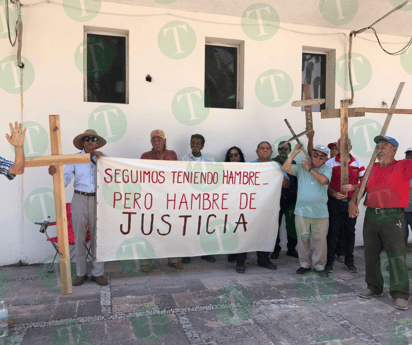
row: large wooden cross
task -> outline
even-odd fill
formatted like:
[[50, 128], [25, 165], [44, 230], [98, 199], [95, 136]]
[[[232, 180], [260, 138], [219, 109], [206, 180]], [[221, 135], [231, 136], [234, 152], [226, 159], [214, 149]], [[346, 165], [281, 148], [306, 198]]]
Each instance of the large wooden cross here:
[[[406, 109], [395, 109], [398, 100], [403, 87], [404, 83], [400, 83], [397, 93], [390, 109], [372, 108], [349, 108], [350, 100], [341, 100], [341, 109], [323, 110], [321, 112], [321, 119], [330, 118], [340, 118], [340, 131], [341, 129], [340, 141], [341, 177], [341, 186], [345, 185], [349, 183], [349, 161], [348, 128], [348, 117], [354, 117], [365, 116], [365, 113], [387, 113], [388, 116], [383, 129], [381, 135], [385, 135], [390, 121], [393, 114], [412, 114], [412, 110]], [[366, 184], [369, 175], [377, 155], [376, 148], [372, 157], [366, 174], [363, 179], [363, 184]], [[358, 204], [359, 202], [364, 190], [359, 195]], [[347, 195], [347, 193], [340, 191], [343, 194]]]
[[51, 150], [52, 156], [43, 156], [32, 158], [26, 158], [25, 167], [35, 167], [55, 165], [57, 169], [57, 173], [53, 175], [53, 181], [55, 205], [57, 233], [58, 239], [59, 257], [62, 295], [72, 293], [71, 271], [68, 238], [65, 190], [63, 172], [63, 165], [70, 164], [75, 164], [90, 163], [90, 154], [80, 154], [62, 155], [60, 118], [59, 115], [49, 115]]

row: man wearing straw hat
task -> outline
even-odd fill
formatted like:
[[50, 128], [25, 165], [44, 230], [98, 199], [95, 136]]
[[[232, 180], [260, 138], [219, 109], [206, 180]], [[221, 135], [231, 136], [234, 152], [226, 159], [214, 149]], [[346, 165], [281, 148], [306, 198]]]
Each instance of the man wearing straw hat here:
[[[96, 224], [95, 213], [95, 208], [96, 202], [95, 197], [96, 193], [96, 171], [97, 159], [108, 156], [97, 150], [106, 144], [106, 140], [91, 129], [87, 129], [85, 132], [78, 135], [74, 138], [73, 143], [76, 148], [80, 150], [79, 154], [89, 153], [91, 156], [91, 162], [87, 164], [80, 164], [66, 165], [64, 169], [64, 178], [65, 188], [69, 184], [74, 176], [74, 193], [71, 205], [73, 224], [73, 228], [75, 235], [76, 262], [77, 276], [72, 286], [81, 286], [87, 278], [86, 263], [86, 251], [85, 244], [87, 232], [87, 224], [89, 224], [89, 230], [92, 242], [94, 241]], [[109, 285], [104, 275], [104, 262], [96, 262], [92, 261], [92, 276], [91, 280], [102, 286]], [[49, 174], [52, 175], [58, 170], [53, 165], [49, 167]]]

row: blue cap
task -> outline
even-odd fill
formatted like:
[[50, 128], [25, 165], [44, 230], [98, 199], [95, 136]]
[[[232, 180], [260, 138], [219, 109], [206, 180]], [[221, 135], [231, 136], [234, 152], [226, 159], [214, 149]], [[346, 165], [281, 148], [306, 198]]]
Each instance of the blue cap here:
[[399, 146], [399, 144], [396, 139], [393, 138], [388, 136], [383, 136], [379, 135], [374, 138], [375, 143], [377, 143], [381, 140], [385, 140], [391, 143], [394, 147], [398, 148]]

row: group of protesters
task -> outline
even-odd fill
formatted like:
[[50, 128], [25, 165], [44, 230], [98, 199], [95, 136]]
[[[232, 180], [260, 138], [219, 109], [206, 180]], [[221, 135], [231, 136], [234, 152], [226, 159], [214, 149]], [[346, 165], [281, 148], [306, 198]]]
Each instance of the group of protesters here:
[[[359, 210], [357, 200], [365, 170], [363, 164], [350, 154], [352, 147], [349, 139], [343, 145], [348, 144], [349, 159], [349, 183], [341, 186], [341, 167], [340, 140], [326, 145], [313, 145], [314, 131], [306, 133], [308, 140], [308, 149], [306, 153], [302, 144], [296, 144], [293, 150], [290, 143], [280, 142], [277, 149], [278, 155], [272, 159], [273, 150], [269, 142], [263, 141], [258, 144], [256, 151], [257, 158], [251, 163], [277, 162], [283, 173], [278, 229], [284, 217], [287, 237], [287, 248], [286, 255], [298, 258], [300, 266], [295, 273], [302, 275], [314, 270], [321, 278], [326, 278], [333, 272], [335, 260], [342, 262], [350, 273], [359, 272], [354, 263], [355, 226]], [[366, 198], [364, 203], [366, 207], [363, 231], [365, 252], [365, 278], [368, 288], [360, 293], [360, 297], [371, 298], [383, 295], [383, 282], [380, 257], [382, 250], [386, 252], [390, 277], [390, 293], [397, 309], [408, 310], [409, 284], [406, 261], [406, 248], [408, 237], [408, 224], [412, 225], [412, 200], [410, 196], [412, 173], [412, 147], [406, 150], [406, 159], [398, 161], [394, 158], [400, 144], [390, 136], [376, 136], [374, 140], [376, 144], [378, 162], [374, 164], [365, 187]], [[89, 129], [74, 138], [73, 145], [83, 153], [90, 153], [91, 163], [68, 165], [64, 167], [64, 182], [66, 187], [74, 177], [74, 193], [72, 201], [72, 212], [73, 226], [76, 238], [76, 264], [77, 276], [72, 286], [82, 285], [88, 278], [86, 270], [86, 250], [85, 246], [87, 226], [93, 241], [95, 237], [96, 179], [97, 159], [108, 156], [99, 150], [107, 141], [93, 130]], [[11, 179], [24, 172], [24, 156], [23, 147], [25, 130], [16, 122], [14, 127], [10, 123], [11, 135], [6, 136], [9, 143], [15, 146], [15, 164], [0, 157], [0, 173]], [[157, 129], [150, 133], [151, 150], [142, 154], [140, 159], [163, 160], [178, 160], [175, 150], [166, 150], [166, 137], [163, 130]], [[190, 137], [190, 153], [181, 157], [180, 161], [191, 161], [206, 162], [215, 160], [202, 154], [206, 139], [198, 133]], [[269, 260], [277, 260], [281, 250], [279, 232], [273, 252], [257, 252], [257, 262], [259, 266], [274, 270], [278, 267]], [[104, 263], [92, 261], [92, 281], [103, 286], [108, 284], [104, 274]], [[245, 162], [244, 154], [239, 147], [233, 146], [226, 151], [225, 162]], [[228, 255], [228, 261], [236, 264], [237, 273], [245, 273], [246, 252]], [[176, 269], [182, 269], [184, 264], [190, 264], [191, 257], [183, 257], [180, 263], [177, 258], [168, 258], [168, 265]], [[294, 159], [303, 150], [307, 160], [298, 164]], [[216, 260], [212, 255], [200, 257], [210, 263]], [[56, 167], [49, 166], [50, 175], [56, 174]]]

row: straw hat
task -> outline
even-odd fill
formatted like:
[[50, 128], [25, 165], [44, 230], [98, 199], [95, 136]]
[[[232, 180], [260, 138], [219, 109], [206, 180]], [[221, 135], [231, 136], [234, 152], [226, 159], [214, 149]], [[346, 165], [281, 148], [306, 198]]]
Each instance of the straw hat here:
[[96, 149], [98, 149], [102, 147], [107, 143], [105, 139], [97, 134], [97, 132], [91, 129], [87, 129], [85, 132], [76, 136], [73, 141], [74, 146], [78, 149], [81, 150], [84, 148], [83, 145], [83, 137], [88, 136], [94, 136], [98, 138], [98, 142], [97, 140], [98, 145]]

